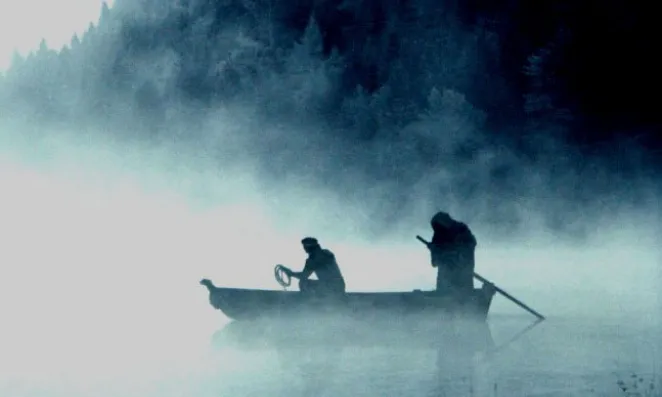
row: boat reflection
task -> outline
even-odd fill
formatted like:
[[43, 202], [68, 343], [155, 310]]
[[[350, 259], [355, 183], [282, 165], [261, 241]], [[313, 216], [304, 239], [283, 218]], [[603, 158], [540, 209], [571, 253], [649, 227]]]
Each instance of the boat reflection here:
[[[486, 379], [479, 379], [483, 374], [490, 351], [494, 350], [495, 346], [488, 322], [444, 321], [445, 326], [436, 329], [427, 324], [422, 324], [413, 334], [408, 326], [407, 332], [375, 327], [342, 334], [338, 332], [338, 325], [318, 320], [314, 323], [303, 324], [294, 322], [281, 323], [260, 321], [234, 321], [215, 333], [212, 339], [213, 348], [220, 349], [227, 347], [253, 352], [276, 353], [281, 370], [287, 372], [296, 371], [295, 377], [301, 379], [300, 396], [317, 396], [333, 390], [333, 396], [356, 395], [355, 386], [360, 383], [364, 387], [381, 389], [378, 384], [389, 390], [389, 396], [399, 387], [405, 392], [415, 385], [418, 391], [423, 388], [434, 394], [452, 392], [458, 387], [477, 391]], [[458, 381], [468, 381], [470, 385], [457, 385]]]
[[220, 346], [228, 343], [244, 349], [291, 349], [300, 347], [315, 348], [325, 346], [337, 348], [353, 347], [358, 348], [421, 349], [466, 350], [472, 352], [494, 349], [494, 343], [488, 323], [483, 321], [475, 321], [468, 318], [443, 319], [442, 321], [429, 321], [423, 320], [413, 323], [403, 324], [396, 320], [391, 321], [384, 319], [368, 323], [354, 321], [348, 322], [336, 317], [317, 316], [307, 321], [285, 320], [273, 320], [232, 321], [213, 335], [213, 344]]

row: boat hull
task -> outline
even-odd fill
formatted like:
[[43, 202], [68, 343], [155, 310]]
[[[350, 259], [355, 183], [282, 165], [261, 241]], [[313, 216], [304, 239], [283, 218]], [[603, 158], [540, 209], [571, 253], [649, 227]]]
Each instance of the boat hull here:
[[291, 320], [316, 318], [322, 316], [337, 322], [341, 319], [373, 324], [384, 322], [399, 322], [411, 317], [417, 317], [419, 322], [431, 320], [436, 321], [450, 317], [459, 317], [481, 321], [486, 319], [495, 291], [484, 286], [475, 290], [461, 302], [450, 296], [443, 296], [431, 291], [393, 292], [349, 292], [340, 297], [330, 298], [294, 291], [285, 291], [210, 287], [209, 301], [211, 305], [234, 321], [275, 320]]

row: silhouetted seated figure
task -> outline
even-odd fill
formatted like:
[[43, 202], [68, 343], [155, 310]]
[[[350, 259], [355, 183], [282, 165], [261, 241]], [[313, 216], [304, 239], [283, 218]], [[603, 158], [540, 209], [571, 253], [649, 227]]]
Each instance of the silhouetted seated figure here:
[[475, 248], [477, 244], [476, 239], [466, 224], [453, 219], [446, 212], [438, 212], [431, 220], [431, 225], [434, 232], [430, 246], [432, 266], [438, 268], [436, 288], [440, 294], [451, 294], [459, 298], [464, 298], [473, 292], [473, 277], [475, 266]]
[[[303, 249], [309, 254], [302, 272], [295, 272], [288, 269], [285, 270], [289, 277], [299, 278], [299, 288], [302, 292], [319, 294], [342, 295], [345, 291], [345, 282], [334, 255], [330, 250], [322, 248], [316, 239], [311, 237], [307, 237], [302, 240]], [[314, 272], [317, 277], [317, 280], [308, 279]]]

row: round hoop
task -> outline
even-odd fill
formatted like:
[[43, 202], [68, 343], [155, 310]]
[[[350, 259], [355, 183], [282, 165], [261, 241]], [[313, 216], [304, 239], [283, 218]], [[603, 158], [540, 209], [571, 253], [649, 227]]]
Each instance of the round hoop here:
[[284, 288], [290, 287], [291, 283], [291, 278], [289, 275], [288, 271], [289, 269], [284, 266], [279, 264], [275, 266], [274, 273], [275, 278], [278, 283]]

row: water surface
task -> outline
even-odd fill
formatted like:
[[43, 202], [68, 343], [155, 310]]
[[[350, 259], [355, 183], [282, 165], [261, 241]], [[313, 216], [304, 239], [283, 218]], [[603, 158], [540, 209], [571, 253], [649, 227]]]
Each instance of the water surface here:
[[469, 357], [455, 357], [436, 351], [377, 348], [352, 348], [330, 351], [293, 350], [283, 351], [245, 350], [209, 344], [212, 335], [200, 332], [195, 340], [178, 332], [164, 330], [159, 336], [127, 328], [125, 336], [90, 328], [88, 335], [79, 334], [75, 339], [53, 331], [49, 336], [46, 323], [42, 329], [2, 343], [3, 354], [0, 358], [0, 396], [41, 396], [55, 397], [98, 396], [179, 396], [268, 395], [401, 396], [453, 395], [549, 396], [624, 395], [616, 385], [619, 380], [632, 382], [632, 374], [642, 379], [640, 388], [655, 382], [659, 353], [654, 325], [572, 318], [552, 318], [536, 326], [515, 340], [508, 342], [532, 321], [528, 316], [491, 316], [490, 325], [498, 352], [490, 356], [479, 354]]

